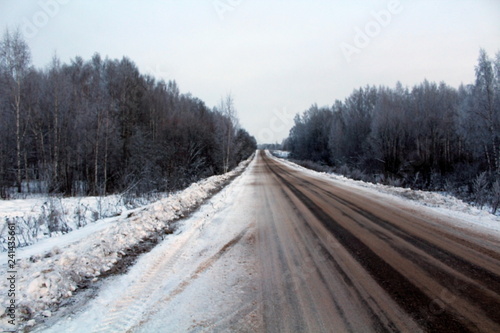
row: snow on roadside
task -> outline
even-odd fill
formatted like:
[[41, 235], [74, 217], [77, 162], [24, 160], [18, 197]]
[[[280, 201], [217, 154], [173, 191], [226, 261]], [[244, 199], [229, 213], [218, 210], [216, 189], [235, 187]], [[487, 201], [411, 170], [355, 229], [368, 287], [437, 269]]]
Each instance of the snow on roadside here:
[[456, 223], [463, 227], [470, 229], [476, 229], [480, 228], [487, 232], [489, 231], [500, 232], [500, 216], [496, 216], [490, 213], [485, 209], [480, 209], [461, 200], [453, 196], [437, 192], [431, 192], [371, 183], [351, 179], [341, 175], [331, 173], [319, 172], [303, 167], [287, 160], [275, 157], [269, 151], [265, 151], [268, 156], [281, 162], [289, 166], [316, 177], [321, 177], [339, 184], [369, 193], [373, 195], [383, 196], [388, 199], [396, 200], [419, 207], [426, 207], [433, 211], [455, 219]]
[[126, 198], [121, 195], [112, 195], [101, 197], [78, 197], [66, 198], [41, 196], [36, 198], [7, 200], [0, 200], [0, 251], [7, 251], [7, 221], [16, 224], [17, 244], [18, 248], [32, 245], [44, 239], [61, 236], [103, 219], [128, 213], [132, 209], [140, 207], [162, 198], [161, 194], [150, 199], [142, 198]]
[[[196, 212], [176, 223], [175, 233], [166, 237], [149, 252], [139, 257], [126, 273], [102, 281], [94, 297], [80, 301], [81, 294], [74, 298], [76, 304], [61, 309], [49, 319], [38, 324], [33, 331], [47, 333], [58, 332], [155, 332], [234, 331], [246, 331], [241, 326], [258, 321], [251, 316], [260, 310], [254, 305], [261, 300], [258, 291], [258, 279], [250, 279], [258, 275], [254, 243], [255, 231], [254, 216], [255, 204], [248, 204], [255, 198], [245, 185], [253, 183], [256, 176], [252, 169], [255, 165], [255, 158], [242, 175], [204, 203]], [[228, 326], [237, 319], [238, 323], [232, 329]]]
[[[89, 234], [84, 228], [72, 233], [76, 241], [70, 242], [64, 247], [60, 246], [50, 247], [54, 243], [48, 242], [46, 248], [40, 246], [39, 251], [51, 249], [47, 252], [41, 252], [29, 258], [18, 259], [17, 266], [18, 274], [16, 284], [16, 299], [18, 311], [18, 319], [26, 320], [43, 313], [60, 303], [63, 298], [71, 297], [82, 281], [96, 279], [102, 274], [109, 271], [120, 259], [126, 250], [138, 245], [142, 240], [162, 234], [169, 230], [171, 222], [183, 217], [188, 212], [194, 209], [214, 193], [226, 185], [233, 178], [242, 172], [253, 158], [253, 156], [225, 175], [213, 176], [193, 184], [188, 188], [137, 211], [127, 218], [110, 220], [106, 227]], [[5, 309], [10, 301], [7, 294], [8, 289], [7, 282], [6, 278], [1, 282], [0, 298], [1, 306]], [[9, 327], [7, 323], [8, 318], [3, 313], [0, 320], [0, 328]], [[79, 232], [87, 233], [80, 239], [76, 236]], [[2, 263], [2, 270], [7, 271], [6, 263]]]

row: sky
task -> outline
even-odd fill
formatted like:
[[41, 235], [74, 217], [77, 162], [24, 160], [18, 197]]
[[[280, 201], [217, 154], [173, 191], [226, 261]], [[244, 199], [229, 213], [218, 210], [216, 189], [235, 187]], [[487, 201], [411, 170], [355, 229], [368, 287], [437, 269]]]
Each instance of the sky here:
[[355, 89], [368, 85], [394, 87], [399, 80], [404, 86], [412, 86], [426, 80], [446, 83], [454, 87], [474, 82], [474, 70], [481, 47], [493, 58], [500, 49], [500, 0], [265, 0], [0, 0], [0, 29], [20, 29], [31, 49], [33, 65], [38, 68], [46, 68], [55, 53], [66, 64], [79, 55], [88, 61], [95, 52], [112, 59], [127, 57], [134, 61], [142, 73], [153, 75], [158, 79], [175, 80], [183, 93], [190, 93], [204, 101], [208, 107], [217, 106], [226, 95], [231, 94], [242, 126], [258, 139], [259, 143], [278, 142], [287, 137], [295, 114], [305, 111], [313, 104], [330, 107], [336, 100], [344, 100]]

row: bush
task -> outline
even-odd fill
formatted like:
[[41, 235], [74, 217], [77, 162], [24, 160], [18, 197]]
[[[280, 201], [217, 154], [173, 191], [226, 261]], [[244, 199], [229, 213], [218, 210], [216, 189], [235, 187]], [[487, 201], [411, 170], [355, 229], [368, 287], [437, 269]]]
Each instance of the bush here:
[[483, 172], [480, 174], [473, 180], [472, 185], [473, 192], [474, 198], [475, 203], [481, 208], [483, 207], [487, 200], [487, 193], [488, 183], [487, 176], [486, 172]]
[[498, 179], [493, 183], [492, 188], [492, 197], [493, 195], [492, 202], [492, 214], [496, 214], [498, 207], [500, 204], [500, 182]]

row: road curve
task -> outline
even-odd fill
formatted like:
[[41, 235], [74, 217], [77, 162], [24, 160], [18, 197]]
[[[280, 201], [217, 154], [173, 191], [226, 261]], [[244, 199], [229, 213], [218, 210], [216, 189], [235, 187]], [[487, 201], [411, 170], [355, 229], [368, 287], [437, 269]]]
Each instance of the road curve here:
[[260, 151], [257, 157], [255, 168], [256, 175], [252, 191], [263, 205], [256, 211], [257, 231], [256, 243], [261, 276], [261, 290], [264, 331], [272, 332], [500, 332], [500, 245], [497, 239], [454, 228], [450, 222], [403, 207], [396, 206], [301, 172], [275, 160]]

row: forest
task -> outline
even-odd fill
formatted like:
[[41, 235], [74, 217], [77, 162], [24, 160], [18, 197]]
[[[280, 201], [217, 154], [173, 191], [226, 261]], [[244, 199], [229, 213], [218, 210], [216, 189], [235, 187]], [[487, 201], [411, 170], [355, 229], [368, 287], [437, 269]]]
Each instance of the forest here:
[[475, 71], [475, 83], [454, 88], [444, 83], [423, 82], [409, 89], [398, 82], [394, 88], [369, 86], [355, 90], [343, 101], [337, 100], [332, 106], [322, 107], [314, 105], [294, 119], [295, 123], [284, 143], [284, 149], [290, 150], [290, 157], [315, 168], [331, 170], [359, 180], [427, 190], [444, 191], [482, 206], [488, 203], [496, 212], [500, 198], [500, 52], [493, 59], [481, 48]]
[[256, 140], [239, 125], [232, 95], [222, 98], [220, 105], [210, 109], [198, 98], [180, 92], [175, 80], [166, 82], [141, 73], [133, 61], [125, 57], [120, 60], [104, 59], [97, 53], [88, 61], [77, 56], [67, 64], [62, 63], [56, 55], [45, 69], [37, 69], [32, 65], [30, 49], [20, 32], [6, 30], [0, 44], [0, 195], [4, 200], [16, 193], [44, 193], [68, 196], [83, 195], [101, 195], [123, 192], [138, 194], [178, 190], [201, 178], [226, 172], [251, 155], [256, 149]]

